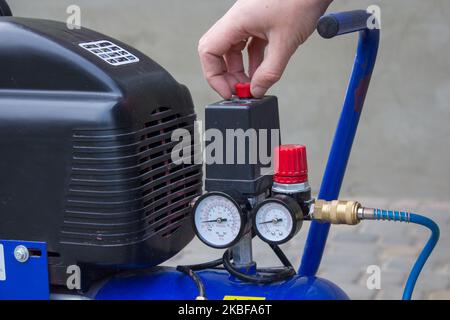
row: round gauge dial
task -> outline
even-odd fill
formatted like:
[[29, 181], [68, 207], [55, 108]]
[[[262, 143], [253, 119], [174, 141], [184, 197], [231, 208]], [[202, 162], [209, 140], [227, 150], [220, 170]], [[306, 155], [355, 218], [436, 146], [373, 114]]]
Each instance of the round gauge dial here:
[[261, 203], [256, 209], [256, 213], [254, 219], [254, 227], [256, 232], [261, 239], [266, 242], [276, 244], [284, 243], [291, 239], [296, 234], [300, 228], [302, 223], [302, 214], [301, 209], [295, 200], [293, 200], [282, 198], [271, 198]]
[[246, 221], [245, 217], [236, 201], [226, 194], [217, 192], [212, 192], [206, 194], [198, 199], [194, 207], [194, 225], [197, 236], [207, 245], [216, 248], [226, 248], [235, 244], [243, 234]]

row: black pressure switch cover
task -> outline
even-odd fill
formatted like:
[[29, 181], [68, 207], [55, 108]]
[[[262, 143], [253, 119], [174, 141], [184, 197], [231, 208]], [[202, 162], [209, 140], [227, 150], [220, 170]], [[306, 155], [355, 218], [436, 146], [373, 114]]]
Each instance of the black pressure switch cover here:
[[261, 99], [238, 99], [222, 101], [207, 106], [205, 114], [206, 143], [205, 152], [206, 171], [205, 190], [210, 191], [216, 191], [237, 190], [244, 194], [249, 196], [261, 194], [272, 187], [272, 168], [271, 170], [273, 148], [280, 144], [280, 130], [278, 107], [278, 102], [276, 96], [267, 96]]

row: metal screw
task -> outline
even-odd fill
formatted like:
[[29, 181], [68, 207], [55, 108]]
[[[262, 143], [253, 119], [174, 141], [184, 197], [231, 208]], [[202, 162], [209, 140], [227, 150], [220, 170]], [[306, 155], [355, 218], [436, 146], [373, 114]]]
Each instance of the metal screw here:
[[28, 249], [24, 246], [22, 245], [20, 245], [16, 247], [14, 251], [14, 256], [18, 262], [25, 263], [29, 258], [29, 253]]

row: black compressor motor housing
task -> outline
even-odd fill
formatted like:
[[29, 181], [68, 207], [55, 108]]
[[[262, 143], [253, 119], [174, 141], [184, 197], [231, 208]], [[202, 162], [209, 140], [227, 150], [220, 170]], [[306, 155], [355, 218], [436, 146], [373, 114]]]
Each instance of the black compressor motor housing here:
[[94, 280], [119, 270], [151, 267], [160, 264], [176, 254], [190, 242], [194, 235], [190, 221], [190, 202], [202, 192], [202, 167], [193, 162], [195, 147], [186, 155], [193, 161], [173, 162], [171, 154], [178, 141], [172, 141], [172, 133], [178, 129], [184, 129], [193, 134], [196, 116], [189, 91], [160, 66], [145, 55], [119, 41], [85, 28], [71, 30], [66, 24], [52, 21], [11, 17], [0, 17], [0, 175], [0, 239], [46, 242], [51, 284], [64, 286], [68, 277], [67, 267], [73, 265], [80, 266], [84, 287]]

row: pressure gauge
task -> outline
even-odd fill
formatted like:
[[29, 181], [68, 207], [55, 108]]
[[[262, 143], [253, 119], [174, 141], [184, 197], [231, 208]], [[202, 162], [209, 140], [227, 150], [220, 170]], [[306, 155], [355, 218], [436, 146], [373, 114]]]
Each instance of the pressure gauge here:
[[265, 242], [273, 244], [281, 244], [286, 242], [292, 238], [298, 232], [302, 225], [303, 214], [299, 204], [291, 197], [284, 195], [278, 195], [262, 202], [256, 207], [253, 222], [254, 229], [259, 237]]
[[247, 222], [247, 216], [243, 213], [242, 208], [237, 201], [227, 194], [219, 192], [209, 192], [198, 199], [195, 204], [193, 210], [194, 228], [199, 239], [209, 246], [216, 248], [227, 248], [232, 246], [239, 241], [246, 230]]

